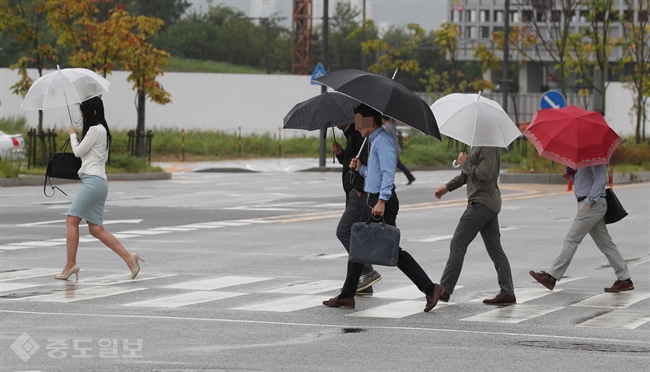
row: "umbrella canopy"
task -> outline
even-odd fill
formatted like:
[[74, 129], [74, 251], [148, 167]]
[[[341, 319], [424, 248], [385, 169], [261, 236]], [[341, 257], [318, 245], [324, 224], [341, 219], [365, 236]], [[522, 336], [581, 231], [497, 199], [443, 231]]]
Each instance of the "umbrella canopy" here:
[[454, 93], [436, 100], [431, 107], [439, 125], [440, 133], [471, 146], [507, 147], [513, 141], [522, 135], [522, 133], [504, 110], [499, 103], [481, 96], [480, 94], [468, 94]]
[[434, 116], [426, 102], [404, 86], [392, 79], [364, 71], [352, 69], [347, 69], [329, 73], [315, 80], [333, 89], [357, 100], [373, 108], [383, 114], [406, 124], [428, 135], [440, 139], [440, 134]]
[[111, 83], [91, 70], [80, 68], [71, 68], [60, 70], [57, 65], [57, 71], [52, 72], [40, 77], [33, 83], [25, 97], [24, 101], [21, 106], [21, 110], [43, 110], [63, 106], [74, 103], [79, 103], [91, 98], [108, 92], [108, 87]]
[[335, 126], [353, 124], [355, 119], [353, 109], [361, 103], [343, 94], [335, 92], [330, 93], [324, 93], [299, 103], [294, 106], [284, 118], [283, 129], [294, 129], [315, 130]]
[[561, 109], [545, 109], [535, 113], [529, 126], [523, 133], [531, 141], [538, 151], [539, 155], [558, 162], [566, 166], [576, 169], [583, 167], [602, 164], [607, 164], [614, 150], [623, 140], [611, 129], [599, 112], [587, 111], [572, 105]]

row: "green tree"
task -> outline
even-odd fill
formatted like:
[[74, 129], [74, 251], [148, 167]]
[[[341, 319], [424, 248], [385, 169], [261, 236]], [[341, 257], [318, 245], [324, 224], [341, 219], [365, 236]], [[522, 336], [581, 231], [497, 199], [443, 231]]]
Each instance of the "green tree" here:
[[187, 0], [116, 0], [117, 3], [126, 5], [129, 12], [132, 16], [145, 15], [151, 17], [157, 18], [163, 21], [161, 28], [162, 30], [179, 21], [186, 11], [191, 5]]
[[[17, 69], [21, 79], [11, 87], [13, 93], [24, 97], [34, 81], [27, 75], [27, 68], [33, 66], [37, 69], [39, 77], [43, 75], [43, 71], [48, 62], [54, 64], [57, 60], [57, 51], [52, 42], [45, 41], [49, 31], [46, 18], [47, 12], [47, 0], [39, 0], [23, 1], [17, 0], [0, 0], [0, 30], [14, 36], [14, 41], [27, 48], [24, 56], [10, 66], [12, 70]], [[41, 160], [43, 164], [47, 163], [49, 157], [43, 132], [43, 111], [39, 109], [37, 130], [41, 140]]]

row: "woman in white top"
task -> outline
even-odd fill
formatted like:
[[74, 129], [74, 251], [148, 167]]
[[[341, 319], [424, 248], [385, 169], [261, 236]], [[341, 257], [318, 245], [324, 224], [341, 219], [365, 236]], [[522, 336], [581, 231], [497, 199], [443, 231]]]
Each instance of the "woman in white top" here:
[[108, 185], [104, 167], [108, 157], [111, 138], [110, 131], [104, 116], [104, 109], [102, 101], [99, 97], [93, 97], [81, 103], [81, 109], [83, 121], [83, 140], [79, 142], [74, 125], [69, 127], [70, 141], [74, 154], [81, 159], [82, 165], [79, 171], [79, 175], [82, 181], [82, 187], [76, 195], [67, 213], [66, 224], [67, 231], [66, 235], [67, 263], [60, 275], [55, 275], [55, 279], [67, 280], [74, 273], [77, 279], [80, 268], [76, 263], [76, 257], [79, 240], [79, 225], [82, 219], [87, 221], [90, 234], [99, 240], [115, 252], [125, 261], [131, 272], [131, 278], [134, 279], [140, 270], [138, 260], [143, 261], [137, 253], [129, 253], [119, 241], [109, 232], [103, 228], [103, 218], [104, 206], [108, 191]]

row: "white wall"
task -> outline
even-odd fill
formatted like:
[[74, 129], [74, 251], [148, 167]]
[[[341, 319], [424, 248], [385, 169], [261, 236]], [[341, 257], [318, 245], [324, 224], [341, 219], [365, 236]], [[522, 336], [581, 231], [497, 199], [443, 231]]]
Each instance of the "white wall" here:
[[[605, 118], [608, 123], [615, 131], [621, 135], [630, 136], [635, 134], [636, 122], [636, 116], [633, 111], [634, 98], [632, 90], [628, 88], [623, 83], [611, 82], [607, 89]], [[647, 130], [650, 129], [646, 124]], [[650, 106], [646, 110], [650, 110]]]
[[[235, 131], [241, 126], [243, 134], [258, 133], [266, 133], [277, 134], [282, 126], [284, 117], [295, 104], [320, 93], [322, 87], [310, 84], [310, 76], [192, 73], [167, 73], [158, 80], [171, 95], [172, 104], [159, 105], [147, 100], [145, 121], [147, 129], [164, 128], [174, 128]], [[137, 118], [135, 106], [135, 93], [127, 80], [128, 72], [116, 71], [107, 77], [111, 83], [108, 94], [103, 95], [106, 111], [106, 118], [111, 128], [120, 129], [135, 129]], [[0, 71], [0, 117], [26, 116], [29, 127], [36, 127], [38, 120], [37, 111], [20, 111], [22, 98], [11, 93], [10, 87], [19, 80], [17, 73], [3, 67]], [[46, 111], [44, 115], [44, 128], [66, 129], [70, 122], [65, 106]], [[315, 135], [318, 133], [298, 130], [282, 130], [282, 137]], [[73, 119], [80, 117], [78, 107], [71, 106]], [[39, 76], [36, 70], [29, 70], [30, 76], [35, 79]]]

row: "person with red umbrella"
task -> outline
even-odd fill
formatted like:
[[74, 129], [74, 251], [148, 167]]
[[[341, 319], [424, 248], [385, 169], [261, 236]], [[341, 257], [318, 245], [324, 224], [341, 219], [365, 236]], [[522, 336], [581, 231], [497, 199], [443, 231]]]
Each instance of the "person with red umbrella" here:
[[614, 150], [621, 142], [620, 138], [605, 121], [601, 113], [583, 110], [575, 106], [569, 106], [562, 109], [547, 109], [537, 112], [524, 134], [536, 147], [540, 155], [559, 162], [565, 165], [565, 178], [573, 180], [575, 197], [578, 203], [576, 216], [564, 239], [563, 248], [552, 264], [548, 272], [544, 271], [536, 272], [532, 270], [528, 274], [551, 291], [566, 272], [579, 245], [587, 234], [591, 236], [597, 246], [606, 257], [614, 270], [617, 279], [611, 287], [604, 288], [605, 292], [617, 292], [633, 290], [634, 286], [626, 262], [608, 232], [604, 218], [607, 211], [606, 193], [607, 175], [607, 164]]

